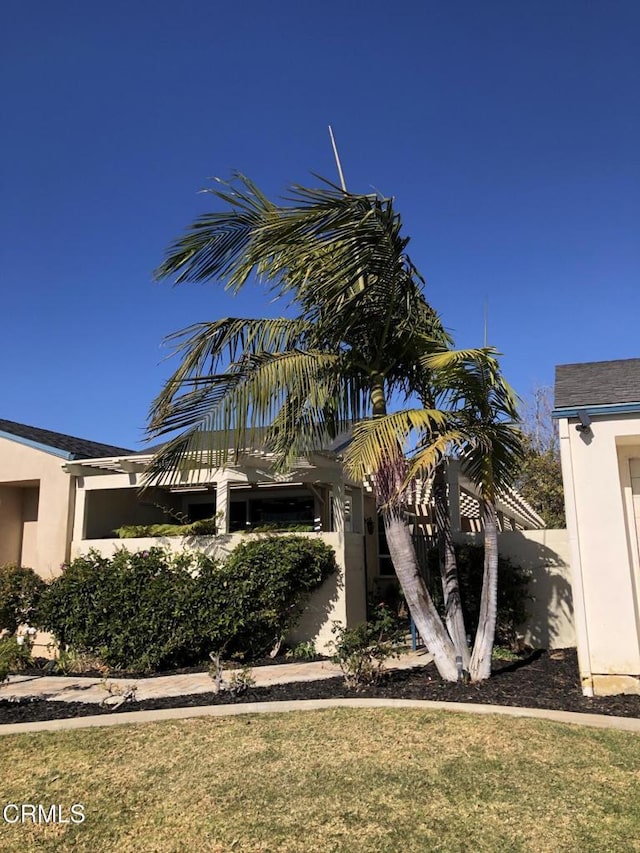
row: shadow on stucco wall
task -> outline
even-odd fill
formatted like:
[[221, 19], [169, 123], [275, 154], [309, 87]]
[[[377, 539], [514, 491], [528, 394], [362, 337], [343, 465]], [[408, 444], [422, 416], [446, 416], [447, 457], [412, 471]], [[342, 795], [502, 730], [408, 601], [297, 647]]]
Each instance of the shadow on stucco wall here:
[[[535, 649], [551, 649], [575, 647], [576, 643], [570, 568], [568, 535], [566, 529], [543, 529], [523, 531], [511, 531], [500, 533], [498, 539], [500, 556], [510, 559], [513, 565], [521, 567], [531, 575], [527, 591], [531, 599], [525, 603], [529, 618], [518, 628], [526, 644]], [[463, 534], [459, 540], [482, 545], [483, 539], [481, 534]]]
[[286, 642], [290, 645], [312, 641], [318, 653], [327, 653], [331, 651], [329, 643], [333, 640], [332, 627], [332, 621], [345, 622], [345, 604], [343, 571], [339, 568], [336, 572], [327, 578], [320, 587], [312, 593], [305, 606], [295, 627], [291, 630], [286, 638]]
[[550, 649], [576, 646], [573, 603], [569, 559], [568, 535], [565, 529], [553, 530], [541, 530], [505, 532], [499, 535], [499, 550], [501, 555], [509, 558], [514, 565], [520, 566], [531, 574], [528, 592], [532, 599], [527, 602], [528, 619], [520, 628], [526, 643], [532, 647]]

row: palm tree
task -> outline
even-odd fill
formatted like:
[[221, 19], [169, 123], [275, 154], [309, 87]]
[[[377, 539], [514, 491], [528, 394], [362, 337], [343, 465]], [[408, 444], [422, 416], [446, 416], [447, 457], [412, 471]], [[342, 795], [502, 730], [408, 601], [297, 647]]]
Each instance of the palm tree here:
[[[390, 200], [373, 195], [353, 195], [329, 184], [319, 191], [294, 186], [291, 206], [278, 207], [269, 202], [249, 180], [240, 176], [239, 185], [212, 192], [231, 206], [228, 212], [201, 217], [172, 248], [156, 276], [175, 276], [177, 281], [218, 279], [238, 291], [254, 272], [280, 296], [288, 295], [300, 311], [297, 319], [253, 320], [234, 318], [195, 325], [172, 337], [182, 362], [152, 406], [149, 433], [155, 436], [179, 433], [156, 457], [149, 472], [150, 483], [170, 479], [176, 471], [195, 463], [219, 466], [249, 442], [257, 429], [269, 424], [265, 440], [283, 466], [367, 415], [375, 422], [386, 423], [388, 401], [394, 391], [409, 395], [424, 385], [427, 367], [419, 362], [430, 351], [442, 351], [450, 341], [422, 294], [422, 280], [405, 251], [408, 240], [401, 236], [401, 221]], [[444, 678], [457, 679], [456, 651], [460, 644], [459, 630], [454, 643], [439, 618], [420, 572], [406, 516], [396, 498], [408, 474], [402, 444], [411, 432], [439, 436], [442, 449], [458, 434], [448, 426], [450, 417], [434, 407], [404, 412], [387, 436], [384, 454], [370, 471], [375, 471], [375, 488], [394, 566], [414, 619]], [[449, 579], [449, 599], [455, 598], [457, 577]], [[212, 433], [224, 436], [217, 445], [212, 445]]]
[[[446, 398], [446, 408], [438, 410], [446, 416], [439, 420], [428, 417], [421, 419], [418, 412], [397, 412], [382, 419], [366, 421], [356, 427], [354, 439], [346, 454], [346, 467], [355, 477], [382, 464], [396, 441], [405, 442], [409, 435], [404, 426], [409, 415], [420, 434], [411, 453], [404, 481], [391, 500], [398, 500], [403, 488], [417, 477], [433, 476], [437, 521], [440, 526], [441, 569], [447, 626], [461, 664], [474, 682], [490, 677], [497, 608], [498, 533], [496, 503], [499, 491], [509, 486], [516, 476], [523, 453], [522, 435], [517, 425], [516, 397], [501, 373], [494, 348], [476, 350], [430, 352], [422, 357], [421, 364], [434, 379], [435, 385]], [[484, 569], [479, 621], [472, 653], [467, 648], [452, 534], [443, 478], [443, 461], [452, 451], [456, 452], [465, 471], [479, 488], [485, 545]]]
[[461, 461], [467, 474], [479, 488], [484, 539], [484, 567], [479, 619], [470, 665], [471, 680], [478, 681], [488, 678], [491, 673], [491, 660], [496, 626], [498, 574], [498, 529], [496, 503], [499, 492], [512, 485], [520, 469], [524, 454], [523, 436], [518, 424], [517, 399], [512, 389], [501, 374], [493, 348], [484, 348], [483, 355], [449, 352], [426, 357], [427, 366], [441, 373], [442, 381], [452, 386], [452, 405], [457, 408], [457, 420], [460, 431], [467, 436], [462, 448]]
[[[155, 458], [148, 480], [162, 483], [195, 457], [209, 465], [224, 464], [230, 450], [236, 453], [256, 429], [270, 423], [266, 439], [283, 465], [367, 414], [378, 418], [386, 413], [389, 396], [395, 391], [409, 392], [418, 346], [423, 353], [425, 335], [444, 345], [448, 340], [441, 323], [422, 295], [422, 279], [406, 254], [407, 239], [401, 236], [401, 221], [390, 200], [373, 195], [353, 195], [329, 184], [321, 190], [293, 187], [292, 206], [276, 207], [246, 178], [239, 176], [238, 183], [212, 192], [232, 209], [202, 217], [171, 248], [156, 277], [175, 276], [177, 281], [218, 279], [236, 291], [255, 273], [280, 296], [289, 295], [301, 312], [296, 320], [261, 321], [232, 319], [194, 326], [174, 336], [173, 342], [183, 361], [152, 406], [149, 431], [154, 437], [180, 431]], [[444, 677], [456, 679], [455, 650], [438, 617], [420, 572], [406, 518], [390, 508], [382, 513], [396, 571], [415, 620]], [[403, 462], [399, 445], [386, 463], [387, 479], [378, 476], [378, 496], [382, 504], [402, 480]], [[225, 437], [216, 448], [210, 442], [213, 431], [222, 431]]]

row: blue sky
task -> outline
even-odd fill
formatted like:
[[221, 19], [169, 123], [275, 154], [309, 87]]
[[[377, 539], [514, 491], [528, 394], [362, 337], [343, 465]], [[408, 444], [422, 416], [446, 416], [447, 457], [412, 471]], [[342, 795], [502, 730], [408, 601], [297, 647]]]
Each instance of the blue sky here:
[[135, 448], [142, 439], [148, 407], [170, 370], [160, 343], [166, 334], [197, 321], [225, 316], [273, 316], [280, 312], [258, 287], [232, 299], [218, 286], [154, 284], [151, 276], [170, 241], [212, 203], [198, 192], [210, 177], [242, 171], [275, 197], [291, 182], [313, 183], [310, 172], [336, 177], [326, 126], [333, 124], [350, 190], [393, 195], [403, 218], [413, 260], [427, 279], [427, 294], [462, 347], [482, 344], [484, 300], [488, 300], [489, 341], [503, 351], [505, 373], [521, 395], [528, 396], [536, 384], [551, 384], [556, 363], [637, 357], [640, 308], [640, 4], [635, 0], [594, 0], [354, 2], [185, 2], [4, 0], [0, 13], [0, 83], [3, 108], [0, 227], [2, 417]]

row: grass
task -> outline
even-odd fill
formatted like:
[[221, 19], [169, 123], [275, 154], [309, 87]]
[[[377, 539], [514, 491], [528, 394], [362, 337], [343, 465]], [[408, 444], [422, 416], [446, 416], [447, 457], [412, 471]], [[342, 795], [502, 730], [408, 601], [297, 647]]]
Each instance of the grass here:
[[192, 720], [3, 737], [0, 743], [0, 803], [60, 804], [68, 810], [72, 803], [84, 803], [86, 819], [82, 825], [9, 825], [0, 820], [0, 851], [147, 851], [181, 853], [186, 850], [291, 853], [434, 851], [510, 851], [581, 851], [640, 851], [640, 737], [628, 733], [590, 729], [529, 720], [403, 710], [335, 710]]

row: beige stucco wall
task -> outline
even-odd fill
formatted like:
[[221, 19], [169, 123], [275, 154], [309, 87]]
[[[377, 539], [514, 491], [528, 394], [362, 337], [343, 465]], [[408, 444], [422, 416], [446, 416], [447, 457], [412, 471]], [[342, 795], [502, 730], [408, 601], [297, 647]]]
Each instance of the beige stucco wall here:
[[332, 649], [331, 644], [334, 639], [332, 631], [333, 623], [347, 624], [347, 591], [349, 583], [345, 581], [345, 549], [344, 540], [339, 533], [300, 534], [302, 535], [318, 537], [334, 549], [339, 571], [325, 581], [321, 588], [313, 593], [297, 625], [286, 639], [292, 645], [303, 642], [313, 641], [317, 652], [330, 655]]
[[498, 535], [500, 556], [509, 558], [513, 564], [532, 572], [528, 590], [533, 600], [527, 602], [528, 619], [520, 628], [525, 642], [534, 648], [554, 649], [575, 647], [576, 641], [574, 621], [568, 534], [567, 529], [544, 529], [536, 530], [504, 532]]
[[576, 421], [560, 420], [560, 441], [575, 604], [577, 643], [583, 689], [588, 693], [640, 692], [640, 622], [639, 615], [640, 569], [635, 524], [629, 512], [630, 493], [629, 458], [640, 458], [640, 417], [636, 415], [593, 416], [590, 433], [580, 433], [575, 428]]
[[350, 568], [345, 574], [346, 614], [347, 624], [353, 626], [366, 621], [367, 613], [367, 586], [365, 570], [365, 558], [364, 554], [365, 536], [360, 533], [346, 533], [345, 538], [345, 565]]
[[[330, 651], [330, 644], [333, 638], [332, 625], [334, 621], [347, 622], [347, 599], [351, 598], [351, 618], [359, 617], [364, 608], [357, 605], [357, 596], [361, 594], [364, 603], [364, 564], [361, 545], [358, 557], [358, 542], [362, 543], [362, 536], [357, 534], [347, 534], [343, 537], [337, 533], [296, 533], [296, 535], [319, 539], [332, 547], [335, 553], [339, 571], [313, 593], [296, 627], [286, 639], [289, 644], [312, 641], [319, 652], [326, 653]], [[71, 558], [82, 555], [93, 549], [106, 556], [110, 556], [123, 547], [131, 551], [141, 551], [160, 546], [173, 553], [182, 553], [185, 549], [201, 551], [213, 557], [223, 558], [239, 544], [253, 538], [251, 534], [236, 533], [215, 537], [198, 537], [187, 541], [178, 537], [155, 538], [78, 540], [71, 543]], [[345, 552], [347, 548], [354, 563], [353, 576], [348, 576], [345, 584]]]
[[[8, 534], [6, 556], [16, 560], [16, 536], [19, 535], [23, 564], [28, 564], [45, 578], [57, 575], [63, 562], [67, 559], [74, 488], [73, 478], [62, 470], [63, 458], [0, 436], [0, 526], [0, 532]], [[39, 494], [36, 522], [33, 489], [39, 484]], [[1, 552], [0, 560], [5, 561], [5, 553]], [[21, 492], [24, 487], [31, 491]], [[19, 498], [19, 511], [16, 505]], [[18, 527], [19, 534], [14, 533]]]
[[223, 558], [238, 544], [248, 539], [249, 535], [237, 533], [218, 537], [199, 536], [196, 540], [186, 540], [180, 537], [157, 537], [122, 539], [118, 538], [110, 538], [86, 540], [74, 540], [71, 544], [71, 559], [85, 554], [90, 550], [94, 550], [105, 556], [111, 557], [115, 552], [124, 548], [133, 552], [149, 550], [153, 547], [161, 547], [172, 553], [181, 553], [186, 550], [197, 550], [215, 558]]

